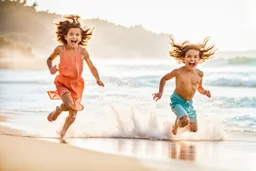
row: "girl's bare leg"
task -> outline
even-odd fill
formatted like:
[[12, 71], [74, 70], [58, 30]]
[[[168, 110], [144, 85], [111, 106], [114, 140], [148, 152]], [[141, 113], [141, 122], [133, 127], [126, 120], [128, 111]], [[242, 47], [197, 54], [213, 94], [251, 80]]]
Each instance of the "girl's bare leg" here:
[[67, 111], [71, 110], [74, 103], [72, 98], [69, 92], [66, 92], [61, 98], [63, 102], [61, 105], [56, 107], [56, 110], [55, 110], [49, 114], [47, 118], [49, 122], [55, 121], [62, 112], [63, 111]]
[[77, 111], [75, 110], [70, 110], [69, 112], [69, 116], [67, 117], [63, 127], [60, 133], [61, 140], [62, 139], [63, 139], [67, 131], [71, 125], [72, 124], [73, 124], [76, 118]]
[[55, 121], [58, 117], [63, 111], [67, 111], [68, 110], [65, 106], [64, 104], [59, 105], [61, 106], [56, 106], [56, 109], [49, 114], [47, 118], [49, 122]]
[[49, 114], [47, 118], [49, 122], [55, 121], [57, 118], [62, 112], [61, 107], [57, 106], [56, 105], [56, 109]]
[[69, 111], [69, 116], [67, 117], [63, 127], [61, 131], [60, 132], [60, 136], [62, 140], [65, 135], [67, 131], [70, 126], [75, 120], [77, 112], [77, 111], [72, 108], [74, 104], [74, 102], [72, 98], [70, 93], [68, 92], [66, 92], [61, 98], [63, 102], [63, 105], [62, 103], [61, 107], [56, 108], [55, 112], [52, 118], [53, 119], [57, 118], [63, 110], [64, 111]]

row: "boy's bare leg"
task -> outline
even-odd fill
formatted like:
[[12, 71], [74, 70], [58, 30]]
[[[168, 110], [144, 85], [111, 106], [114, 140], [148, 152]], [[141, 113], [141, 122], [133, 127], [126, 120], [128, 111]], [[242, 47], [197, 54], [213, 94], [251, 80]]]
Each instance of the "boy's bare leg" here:
[[175, 124], [173, 126], [172, 132], [175, 136], [177, 134], [178, 126], [178, 117], [176, 117]]
[[67, 131], [73, 122], [75, 121], [77, 112], [78, 111], [72, 110], [69, 111], [69, 116], [67, 117], [63, 127], [61, 131], [60, 132], [60, 138], [63, 139]]
[[192, 132], [197, 132], [198, 128], [197, 122], [190, 122], [189, 126], [189, 130]]
[[177, 131], [179, 127], [182, 128], [187, 127], [185, 126], [189, 125], [189, 121], [190, 123], [189, 118], [188, 116], [182, 116], [180, 119], [176, 118], [175, 123], [173, 127], [173, 130], [172, 131], [175, 136], [177, 133]]

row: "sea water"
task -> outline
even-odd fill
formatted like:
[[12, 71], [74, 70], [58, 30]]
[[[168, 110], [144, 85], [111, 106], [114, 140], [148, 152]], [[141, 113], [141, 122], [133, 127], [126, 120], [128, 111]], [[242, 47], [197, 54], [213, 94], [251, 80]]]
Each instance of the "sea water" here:
[[[183, 66], [177, 64], [171, 59], [162, 60], [164, 59], [155, 60], [144, 58], [146, 59], [98, 59], [93, 61], [99, 72], [101, 80], [106, 84], [104, 88], [98, 86], [85, 63], [83, 76], [85, 80], [85, 86], [82, 103], [85, 107], [84, 111], [79, 112], [76, 121], [71, 127], [67, 134], [70, 137], [101, 137], [108, 138], [112, 137], [123, 138], [136, 138], [164, 140], [173, 139], [204, 140], [222, 140], [228, 137], [224, 136], [229, 132], [252, 133], [256, 133], [256, 67], [255, 63], [249, 62], [238, 63], [227, 60], [211, 60], [205, 63], [198, 65], [198, 68], [204, 72], [203, 83], [203, 88], [211, 90], [212, 98], [208, 98], [197, 92], [193, 99], [198, 118], [198, 133], [189, 134], [185, 129], [180, 129], [177, 136], [171, 136], [170, 131], [175, 120], [175, 116], [170, 109], [170, 96], [173, 92], [175, 83], [173, 80], [168, 81], [164, 89], [163, 97], [157, 102], [153, 101], [152, 94], [158, 92], [159, 82], [162, 76], [174, 69]], [[55, 109], [61, 102], [57, 100], [50, 100], [46, 91], [56, 89], [53, 83], [55, 76], [51, 75], [47, 69], [40, 70], [0, 70], [0, 110], [3, 115], [8, 115], [11, 121], [3, 124], [7, 126], [23, 130], [34, 136], [51, 137], [56, 137], [56, 130], [60, 130], [68, 113], [63, 113], [56, 122], [50, 123], [46, 119], [49, 112]]]

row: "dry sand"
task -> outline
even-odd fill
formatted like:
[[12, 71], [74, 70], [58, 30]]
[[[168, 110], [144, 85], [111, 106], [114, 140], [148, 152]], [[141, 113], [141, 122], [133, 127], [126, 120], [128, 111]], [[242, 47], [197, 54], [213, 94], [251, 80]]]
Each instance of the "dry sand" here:
[[[0, 171], [67, 171], [71, 171], [72, 170], [77, 171], [81, 170], [96, 171], [121, 171], [132, 170], [137, 171], [141, 171], [148, 170], [142, 165], [138, 159], [131, 157], [121, 156], [113, 154], [107, 154], [102, 152], [98, 152], [81, 148], [76, 147], [65, 144], [56, 143], [30, 138], [25, 138], [26, 134], [20, 130], [10, 128], [0, 125]], [[0, 115], [0, 122], [4, 123], [8, 118], [3, 115]], [[23, 137], [18, 136], [23, 134]]]
[[70, 171], [72, 170], [77, 171], [81, 170], [96, 171], [127, 171], [141, 171], [148, 170], [135, 158], [110, 154], [103, 153], [84, 149], [71, 146], [70, 145], [54, 143], [30, 138], [18, 137], [4, 135], [0, 135], [0, 170], [3, 171], [66, 171], [64, 170]]

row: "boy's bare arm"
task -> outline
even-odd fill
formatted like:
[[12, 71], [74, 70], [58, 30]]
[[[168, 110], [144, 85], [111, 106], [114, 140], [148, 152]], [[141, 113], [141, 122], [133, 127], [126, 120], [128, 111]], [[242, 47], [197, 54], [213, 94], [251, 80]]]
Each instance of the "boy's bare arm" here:
[[200, 72], [198, 73], [201, 78], [201, 79], [197, 86], [197, 90], [199, 93], [204, 95], [205, 93], [205, 91], [202, 85], [203, 79], [204, 74], [203, 73], [202, 71], [198, 71]]
[[160, 81], [159, 88], [159, 93], [161, 93], [162, 95], [164, 88], [164, 87], [166, 83], [166, 81], [167, 81], [177, 76], [177, 73], [180, 71], [178, 69], [174, 69], [174, 70], [167, 74], [162, 77]]
[[177, 77], [179, 70], [180, 69], [174, 69], [174, 70], [167, 74], [161, 78], [159, 86], [159, 90], [158, 93], [151, 94], [153, 95], [153, 100], [158, 101], [160, 99], [161, 99], [163, 93], [164, 87], [166, 83], [166, 81], [167, 81], [175, 77]]
[[205, 93], [205, 91], [203, 87], [202, 86], [202, 77], [199, 83], [198, 82], [197, 90], [199, 93], [204, 95]]
[[201, 71], [199, 71], [199, 76], [201, 76], [201, 79], [197, 86], [197, 90], [200, 94], [205, 95], [210, 98], [211, 96], [211, 94], [209, 90], [205, 90], [202, 85], [203, 79], [203, 72]]

